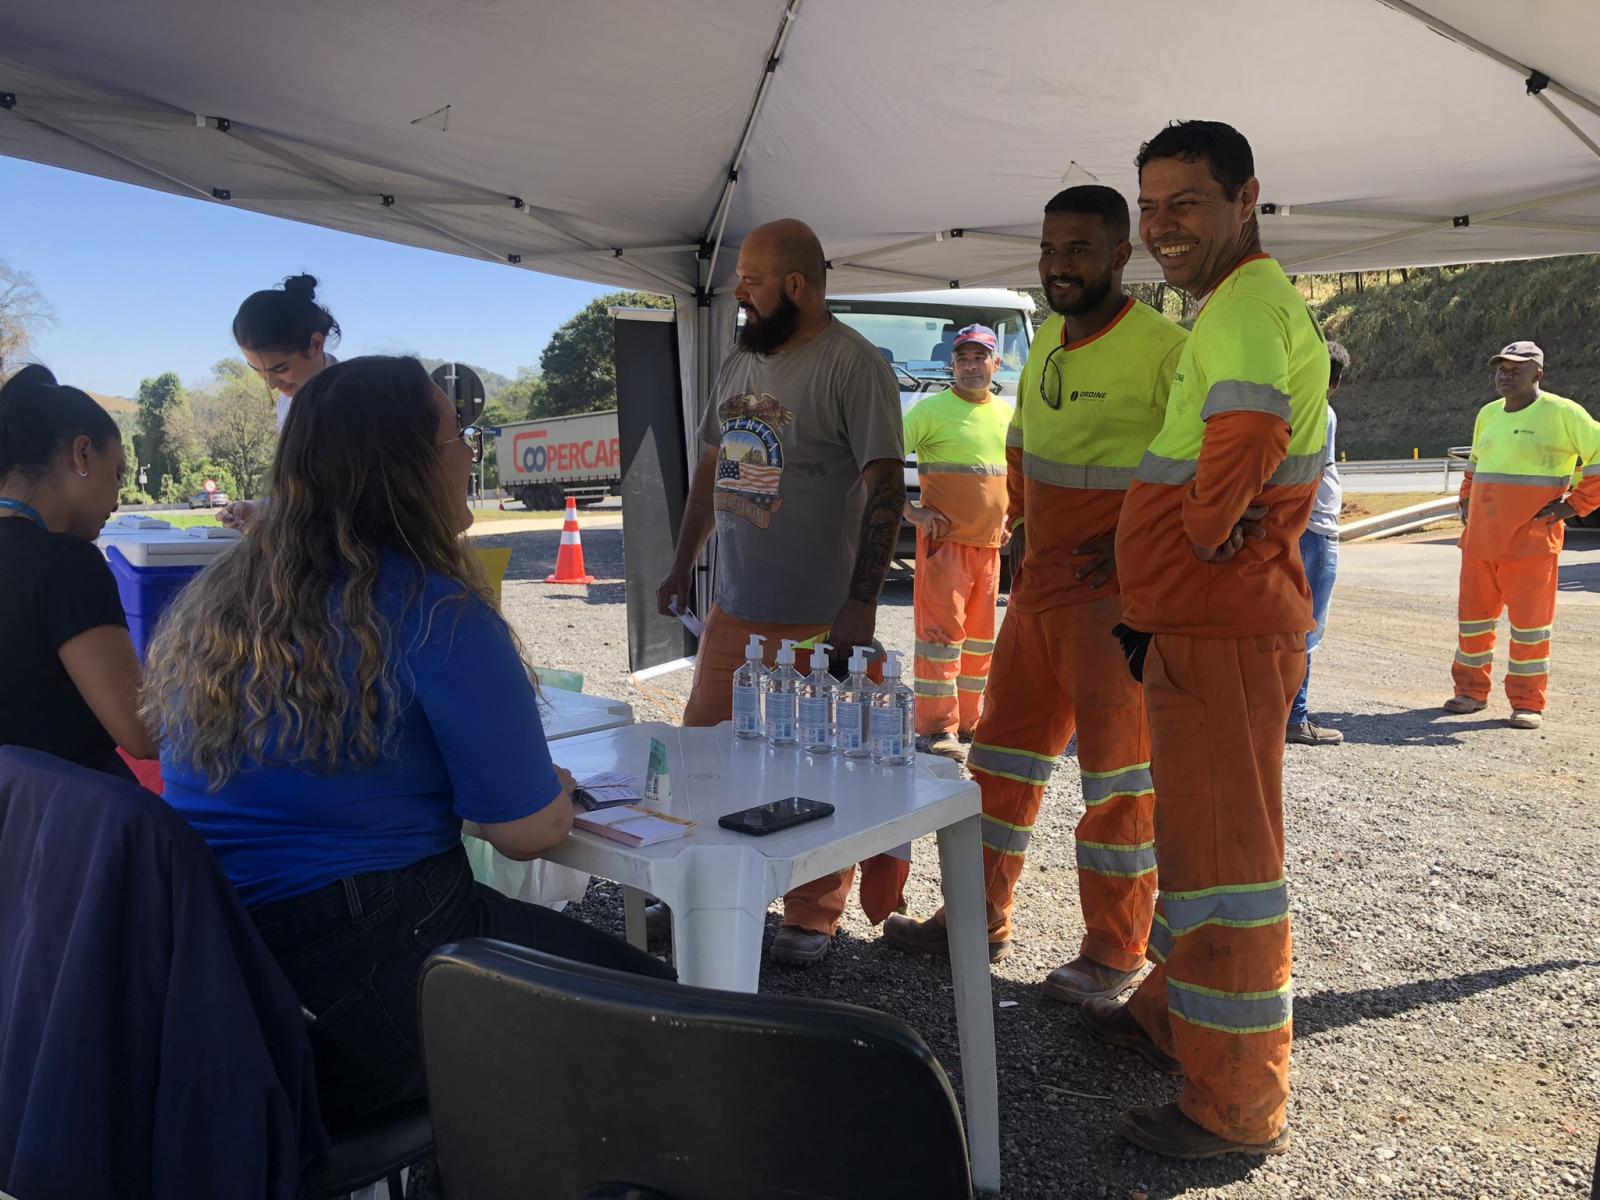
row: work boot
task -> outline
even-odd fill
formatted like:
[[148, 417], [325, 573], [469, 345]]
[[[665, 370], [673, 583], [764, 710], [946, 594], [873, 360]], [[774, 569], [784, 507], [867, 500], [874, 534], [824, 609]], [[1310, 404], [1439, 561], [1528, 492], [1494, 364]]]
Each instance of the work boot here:
[[1523, 709], [1515, 709], [1508, 721], [1509, 727], [1521, 729], [1539, 729], [1542, 724], [1542, 713], [1536, 711]]
[[952, 732], [944, 732], [927, 737], [925, 746], [918, 747], [925, 753], [945, 757], [964, 765], [967, 757], [967, 749]]
[[647, 941], [655, 942], [667, 940], [671, 935], [672, 924], [670, 908], [664, 902], [656, 901], [647, 905], [645, 909], [645, 921]]
[[1486, 708], [1486, 701], [1463, 695], [1455, 695], [1444, 703], [1443, 707], [1444, 711], [1454, 714], [1467, 714], [1479, 712]]
[[1126, 1004], [1110, 999], [1092, 999], [1083, 1003], [1078, 1010], [1081, 1023], [1096, 1037], [1107, 1044], [1134, 1051], [1162, 1073], [1181, 1077], [1183, 1069], [1179, 1061], [1161, 1050], [1127, 1010]]
[[1336, 745], [1343, 743], [1344, 737], [1342, 731], [1320, 727], [1308, 720], [1304, 722], [1290, 724], [1287, 728], [1286, 743], [1311, 746]]
[[770, 946], [769, 955], [773, 962], [789, 966], [808, 967], [821, 962], [826, 956], [831, 946], [832, 939], [830, 935], [787, 924], [781, 925]]
[[[908, 952], [948, 957], [948, 939], [945, 926], [935, 918], [921, 920], [893, 913], [884, 924], [884, 940], [899, 949]], [[1012, 947], [1009, 939], [988, 942], [988, 956], [991, 963], [999, 961], [1009, 956]]]
[[1290, 1136], [1287, 1127], [1270, 1142], [1259, 1144], [1236, 1142], [1213, 1133], [1188, 1118], [1174, 1101], [1162, 1105], [1134, 1108], [1120, 1114], [1117, 1125], [1119, 1134], [1134, 1144], [1159, 1154], [1182, 1159], [1212, 1158], [1232, 1154], [1265, 1156], [1284, 1153], [1289, 1146]]
[[1045, 978], [1042, 986], [1044, 993], [1053, 999], [1070, 1003], [1081, 1003], [1089, 1000], [1115, 998], [1138, 978], [1143, 967], [1128, 971], [1122, 971], [1098, 962], [1086, 956], [1080, 956], [1054, 970]]

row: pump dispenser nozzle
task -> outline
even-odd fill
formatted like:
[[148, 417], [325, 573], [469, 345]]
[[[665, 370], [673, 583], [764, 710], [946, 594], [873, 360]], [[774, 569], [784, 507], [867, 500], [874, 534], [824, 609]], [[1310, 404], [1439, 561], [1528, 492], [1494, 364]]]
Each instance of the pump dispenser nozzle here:
[[763, 635], [750, 634], [745, 654], [746, 661], [760, 660], [763, 656], [763, 647], [766, 639]]

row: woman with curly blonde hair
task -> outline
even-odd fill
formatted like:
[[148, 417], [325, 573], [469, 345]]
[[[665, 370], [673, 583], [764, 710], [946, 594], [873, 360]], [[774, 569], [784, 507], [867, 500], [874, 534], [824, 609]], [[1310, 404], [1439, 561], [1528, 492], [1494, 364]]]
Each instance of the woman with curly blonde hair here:
[[534, 693], [511, 630], [495, 609], [461, 535], [469, 524], [468, 480], [483, 444], [476, 428], [458, 429], [453, 407], [414, 358], [364, 357], [329, 366], [302, 386], [285, 424], [271, 478], [272, 503], [259, 514], [249, 536], [194, 580], [168, 612], [149, 652], [144, 711], [161, 734], [165, 797], [206, 837], [310, 1014], [324, 1114], [335, 1124], [424, 1092], [415, 995], [417, 970], [433, 947], [462, 937], [489, 936], [612, 968], [670, 977], [661, 962], [571, 918], [505, 897], [473, 882], [460, 839], [463, 819], [475, 821], [498, 851], [529, 860], [560, 842], [570, 829], [572, 777], [550, 760]]

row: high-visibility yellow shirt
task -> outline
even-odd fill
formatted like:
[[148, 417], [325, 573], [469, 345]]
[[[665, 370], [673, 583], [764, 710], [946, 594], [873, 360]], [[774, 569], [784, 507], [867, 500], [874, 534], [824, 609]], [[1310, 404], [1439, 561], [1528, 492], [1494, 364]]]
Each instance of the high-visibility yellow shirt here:
[[982, 402], [967, 401], [951, 388], [920, 400], [903, 418], [906, 453], [916, 455], [922, 504], [941, 512], [951, 524], [945, 540], [994, 548], [1001, 543], [1006, 507], [1005, 460], [1006, 433], [1012, 418], [1012, 405], [992, 394]]
[[1467, 508], [1467, 523], [1459, 543], [1465, 556], [1477, 559], [1507, 559], [1559, 552], [1564, 542], [1564, 522], [1535, 520], [1535, 514], [1549, 502], [1565, 497], [1580, 516], [1600, 507], [1600, 423], [1575, 401], [1550, 393], [1540, 393], [1529, 406], [1508, 413], [1504, 397], [1486, 404], [1476, 416], [1471, 452], [1460, 495]]
[[1115, 532], [1123, 498], [1146, 447], [1162, 426], [1173, 377], [1187, 332], [1145, 304], [1131, 299], [1103, 331], [1077, 342], [1066, 342], [1065, 318], [1053, 314], [1038, 331], [1019, 381], [1018, 402], [1008, 437], [1009, 525], [1023, 525], [1026, 551], [1021, 574], [1014, 582], [1010, 605], [1020, 611], [1037, 611], [1091, 601], [1116, 589], [1115, 581], [1097, 590], [1075, 575], [1087, 562], [1078, 549]]
[[[1297, 543], [1308, 522], [1324, 460], [1330, 363], [1325, 338], [1306, 302], [1275, 260], [1262, 253], [1243, 260], [1206, 298], [1179, 362], [1163, 427], [1138, 466], [1118, 524], [1117, 556], [1126, 622], [1137, 630], [1231, 637], [1310, 631], [1315, 625]], [[1203, 562], [1193, 547], [1220, 547], [1250, 504], [1267, 504], [1264, 539], [1251, 539], [1226, 563]]]

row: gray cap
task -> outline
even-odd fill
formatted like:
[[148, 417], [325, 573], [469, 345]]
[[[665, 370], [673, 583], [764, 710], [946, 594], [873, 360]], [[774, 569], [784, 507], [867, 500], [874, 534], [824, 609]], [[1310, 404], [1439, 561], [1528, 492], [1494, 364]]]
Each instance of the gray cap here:
[[1522, 340], [1509, 343], [1497, 354], [1491, 357], [1488, 364], [1493, 365], [1503, 360], [1522, 362], [1531, 361], [1543, 368], [1544, 362], [1544, 352], [1537, 344], [1530, 340]]

